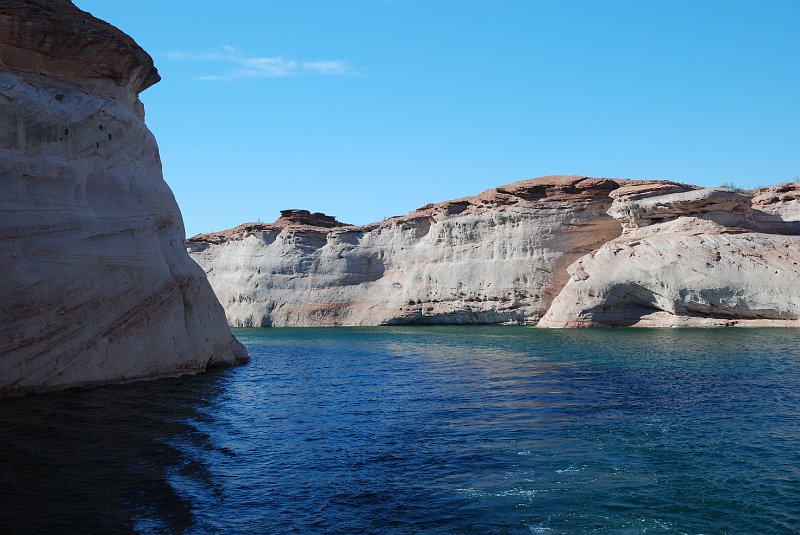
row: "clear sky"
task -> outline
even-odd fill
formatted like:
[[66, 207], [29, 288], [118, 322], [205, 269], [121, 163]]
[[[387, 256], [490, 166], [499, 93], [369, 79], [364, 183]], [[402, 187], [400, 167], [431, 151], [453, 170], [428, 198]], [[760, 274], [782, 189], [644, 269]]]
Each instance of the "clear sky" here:
[[165, 176], [182, 208], [188, 235], [228, 228], [247, 221], [273, 221], [281, 208], [303, 208], [335, 215], [342, 221], [361, 224], [405, 213], [421, 205], [472, 194], [521, 179], [554, 173], [644, 179], [670, 179], [711, 186], [729, 181], [745, 187], [785, 182], [800, 174], [800, 1], [602, 0], [168, 0], [75, 0], [76, 5], [123, 29], [151, 53], [164, 80], [142, 94], [148, 124], [159, 140]]

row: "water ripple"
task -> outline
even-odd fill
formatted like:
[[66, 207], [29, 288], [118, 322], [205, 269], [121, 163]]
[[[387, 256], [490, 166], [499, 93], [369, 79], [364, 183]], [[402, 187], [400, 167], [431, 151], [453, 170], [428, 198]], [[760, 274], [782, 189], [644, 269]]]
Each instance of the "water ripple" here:
[[510, 327], [397, 328], [361, 329], [285, 329], [236, 331], [254, 358], [248, 366], [191, 377], [72, 391], [0, 402], [0, 516], [4, 530], [15, 533], [219, 533], [783, 533], [800, 531], [800, 332], [793, 330], [765, 329], [697, 330], [640, 330], [626, 329], [555, 331]]

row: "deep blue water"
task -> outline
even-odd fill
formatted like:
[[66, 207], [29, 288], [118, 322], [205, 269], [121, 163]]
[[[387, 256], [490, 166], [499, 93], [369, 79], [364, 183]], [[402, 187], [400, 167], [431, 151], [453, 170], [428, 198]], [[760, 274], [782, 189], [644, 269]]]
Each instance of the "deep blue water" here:
[[251, 351], [251, 365], [189, 377], [79, 390], [0, 401], [0, 531], [12, 533], [419, 533], [797, 533], [800, 526], [800, 330], [761, 329], [667, 330], [627, 329], [552, 331], [521, 327], [416, 327], [412, 328], [239, 330], [235, 333]]

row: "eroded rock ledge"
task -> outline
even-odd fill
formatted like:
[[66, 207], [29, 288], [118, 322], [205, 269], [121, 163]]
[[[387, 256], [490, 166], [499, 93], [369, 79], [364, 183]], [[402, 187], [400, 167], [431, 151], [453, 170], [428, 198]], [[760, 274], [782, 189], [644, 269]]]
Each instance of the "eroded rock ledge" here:
[[424, 206], [406, 215], [363, 226], [317, 226], [306, 217], [300, 219], [283, 216], [273, 224], [248, 223], [225, 232], [196, 236], [187, 242], [193, 258], [205, 269], [232, 326], [369, 325], [416, 323], [534, 323], [546, 310], [567, 277], [566, 267], [579, 257], [621, 234], [621, 225], [605, 213], [612, 203], [609, 194], [627, 181], [575, 176], [556, 176], [528, 180], [489, 190], [475, 196]]
[[159, 80], [151, 58], [126, 34], [80, 10], [65, 0], [8, 0], [0, 8], [0, 215], [0, 263], [3, 267], [0, 288], [0, 395], [198, 372], [211, 366], [246, 362], [247, 355], [226, 324], [224, 314], [201, 269], [186, 255], [181, 215], [162, 174], [157, 144], [145, 125], [138, 93]]
[[725, 189], [705, 189], [633, 198], [622, 189], [617, 191], [609, 214], [622, 221], [624, 228], [622, 235], [583, 257], [569, 267], [570, 279], [539, 324], [544, 327], [645, 326], [800, 326], [800, 238], [796, 222], [800, 217], [800, 182], [761, 189], [752, 197]]
[[635, 181], [560, 175], [522, 181], [466, 198], [427, 205], [407, 215], [368, 225], [335, 227], [315, 224], [306, 211], [301, 218], [282, 217], [273, 224], [246, 224], [221, 233], [196, 236], [188, 241], [193, 258], [205, 268], [233, 326], [373, 325], [407, 323], [536, 323], [544, 327], [633, 326], [796, 325], [800, 316], [799, 284], [800, 183], [765, 188], [752, 197], [730, 190], [698, 187], [667, 181]]
[[0, 8], [0, 60], [9, 69], [36, 76], [44, 76], [60, 80], [85, 79], [112, 80], [116, 85], [128, 87], [137, 94], [158, 82], [160, 78], [150, 56], [127, 35], [115, 27], [75, 7], [70, 0], [4, 0]]

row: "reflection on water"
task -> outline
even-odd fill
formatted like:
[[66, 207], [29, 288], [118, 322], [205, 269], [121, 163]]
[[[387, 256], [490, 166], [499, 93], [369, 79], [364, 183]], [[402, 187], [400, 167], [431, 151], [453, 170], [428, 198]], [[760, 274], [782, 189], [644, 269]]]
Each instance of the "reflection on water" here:
[[236, 331], [254, 358], [248, 366], [191, 377], [80, 390], [0, 402], [0, 519], [8, 532], [276, 533], [295, 532], [369, 533], [414, 532], [586, 533], [785, 532], [800, 531], [800, 363], [796, 357], [800, 334], [793, 330], [602, 330], [550, 331], [519, 327], [400, 327], [365, 329], [285, 329]]

